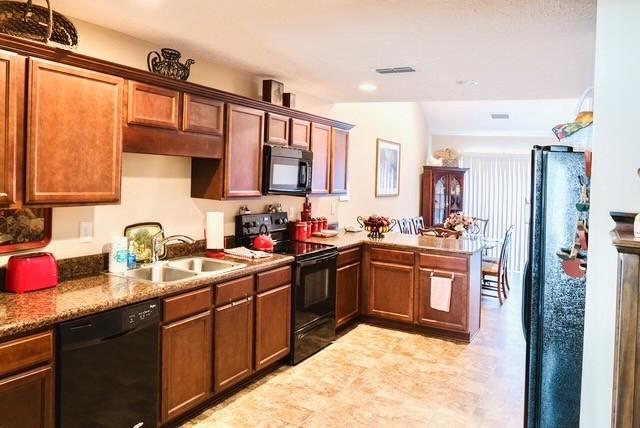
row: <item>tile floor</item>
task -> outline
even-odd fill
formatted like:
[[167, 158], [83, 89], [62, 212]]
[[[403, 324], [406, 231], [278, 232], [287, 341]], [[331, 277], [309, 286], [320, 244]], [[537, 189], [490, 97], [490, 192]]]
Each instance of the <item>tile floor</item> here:
[[509, 428], [522, 426], [524, 368], [525, 345], [520, 326], [520, 292], [516, 289], [501, 308], [496, 299], [482, 297], [482, 330], [469, 345], [361, 324], [344, 334], [331, 346], [295, 367], [282, 367], [223, 402], [207, 410], [183, 426], [191, 428], [218, 427], [444, 427], [488, 427]]

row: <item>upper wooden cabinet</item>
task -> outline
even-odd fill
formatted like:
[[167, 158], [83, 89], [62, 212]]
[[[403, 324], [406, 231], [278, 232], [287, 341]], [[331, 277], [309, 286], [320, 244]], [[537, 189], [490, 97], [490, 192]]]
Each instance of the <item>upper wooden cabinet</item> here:
[[464, 188], [464, 182], [465, 174], [468, 169], [462, 168], [425, 166], [423, 171], [422, 184], [422, 214], [426, 227], [435, 226], [441, 226], [450, 213], [463, 210]]
[[336, 194], [343, 194], [347, 193], [348, 172], [348, 154], [349, 132], [341, 129], [332, 128], [331, 163], [331, 193]]
[[128, 81], [128, 96], [127, 123], [132, 124], [156, 127], [170, 129], [178, 129], [179, 123], [179, 105], [180, 93], [177, 91], [132, 81]]
[[290, 119], [284, 116], [268, 113], [266, 114], [265, 131], [265, 142], [270, 144], [281, 145], [287, 145], [289, 142], [289, 125]]
[[260, 110], [233, 105], [229, 105], [227, 111], [227, 126], [225, 151], [224, 197], [245, 197], [260, 196], [262, 188], [262, 164], [263, 146], [264, 112]]
[[23, 165], [23, 147], [24, 135], [23, 131], [24, 109], [25, 58], [16, 54], [0, 51], [0, 166], [3, 170], [0, 174], [0, 206], [4, 207], [13, 205], [21, 201]]
[[219, 136], [223, 136], [224, 116], [224, 103], [213, 99], [188, 94], [184, 94], [183, 99], [183, 113], [182, 130], [186, 132], [191, 132]]
[[290, 145], [293, 147], [309, 150], [310, 146], [311, 134], [311, 122], [303, 120], [297, 119], [291, 119], [290, 126]]
[[312, 123], [311, 128], [311, 150], [313, 154], [312, 181], [312, 193], [317, 194], [327, 194], [330, 190], [331, 136], [331, 127], [320, 124]]
[[123, 79], [117, 77], [41, 60], [30, 59], [29, 78], [29, 107], [27, 119], [26, 188], [25, 203], [53, 205], [118, 202], [120, 197], [122, 137]]

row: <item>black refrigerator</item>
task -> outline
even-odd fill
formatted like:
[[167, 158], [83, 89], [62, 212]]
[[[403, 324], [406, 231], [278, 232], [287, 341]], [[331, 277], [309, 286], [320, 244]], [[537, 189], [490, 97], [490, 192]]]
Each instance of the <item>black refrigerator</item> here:
[[529, 247], [523, 287], [522, 323], [526, 342], [526, 370], [524, 426], [528, 428], [570, 428], [579, 426], [583, 344], [588, 232], [588, 197], [589, 185], [585, 170], [585, 154], [564, 146], [535, 147], [532, 152]]

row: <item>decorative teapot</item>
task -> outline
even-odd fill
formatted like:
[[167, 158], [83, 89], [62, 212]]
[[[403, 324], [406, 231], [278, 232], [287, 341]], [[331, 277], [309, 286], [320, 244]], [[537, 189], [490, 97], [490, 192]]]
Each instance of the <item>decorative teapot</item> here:
[[148, 53], [147, 60], [149, 71], [168, 77], [181, 80], [187, 80], [190, 73], [190, 66], [196, 62], [192, 59], [186, 60], [184, 64], [180, 63], [181, 53], [175, 49], [167, 48], [163, 48], [160, 53], [153, 51]]

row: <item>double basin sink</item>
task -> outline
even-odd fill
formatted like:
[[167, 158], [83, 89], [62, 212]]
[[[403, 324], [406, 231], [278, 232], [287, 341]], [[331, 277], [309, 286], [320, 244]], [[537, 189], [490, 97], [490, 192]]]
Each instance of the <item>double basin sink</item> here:
[[192, 257], [188, 258], [157, 262], [116, 275], [134, 279], [148, 281], [155, 283], [169, 283], [197, 277], [213, 276], [239, 269], [247, 266], [246, 264], [224, 260], [214, 260], [203, 257]]

